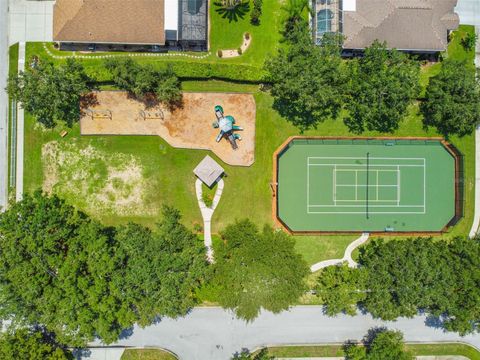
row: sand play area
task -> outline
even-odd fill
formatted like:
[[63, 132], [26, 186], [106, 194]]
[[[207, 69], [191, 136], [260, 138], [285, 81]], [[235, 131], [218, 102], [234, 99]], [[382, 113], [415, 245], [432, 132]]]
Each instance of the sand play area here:
[[[204, 149], [213, 151], [222, 160], [229, 165], [250, 166], [254, 161], [255, 139], [255, 126], [256, 110], [254, 97], [250, 94], [220, 93], [183, 93], [183, 106], [172, 111], [163, 106], [159, 105], [147, 108], [144, 103], [129, 97], [127, 93], [122, 91], [101, 91], [94, 93], [96, 99], [95, 104], [84, 110], [80, 123], [81, 135], [158, 135], [167, 141], [171, 146], [179, 148]], [[214, 108], [216, 104], [222, 106], [226, 114], [234, 117], [237, 125], [243, 127], [243, 131], [238, 132], [242, 138], [238, 143], [238, 150], [233, 150], [228, 141], [224, 138], [218, 143], [214, 140], [220, 131], [211, 126], [215, 119]]]

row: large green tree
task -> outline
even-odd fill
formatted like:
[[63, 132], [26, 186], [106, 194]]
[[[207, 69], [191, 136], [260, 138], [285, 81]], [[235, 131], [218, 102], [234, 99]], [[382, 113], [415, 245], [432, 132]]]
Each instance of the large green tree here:
[[250, 220], [243, 220], [227, 227], [221, 235], [224, 241], [215, 253], [214, 275], [212, 281], [213, 286], [218, 290], [218, 302], [224, 307], [234, 310], [238, 317], [248, 320], [255, 318], [262, 308], [274, 312], [279, 312], [286, 309], [302, 295], [305, 290], [304, 277], [310, 272], [303, 258], [295, 252], [293, 240], [283, 232], [277, 232], [266, 225], [261, 233]]
[[346, 360], [408, 360], [412, 359], [412, 355], [404, 349], [403, 336], [401, 332], [383, 329], [378, 330], [374, 329], [373, 334], [367, 335], [363, 345], [359, 345], [351, 343], [347, 343], [344, 347], [345, 356]]
[[184, 315], [194, 303], [193, 293], [203, 279], [205, 259], [201, 242], [179, 222], [179, 213], [167, 207], [157, 232], [152, 233], [148, 230], [134, 225], [129, 225], [118, 230], [100, 225], [55, 196], [46, 196], [37, 191], [33, 196], [26, 195], [22, 201], [14, 204], [0, 216], [0, 287], [1, 294], [0, 313], [1, 319], [8, 319], [18, 326], [39, 324], [58, 335], [59, 340], [70, 345], [82, 345], [94, 336], [98, 336], [106, 343], [115, 341], [123, 330], [138, 321], [144, 326], [159, 316], [167, 315], [172, 316]]
[[[321, 277], [318, 283], [318, 292], [327, 307], [327, 312], [331, 315], [343, 311], [353, 310], [355, 301], [375, 317], [390, 321], [401, 316], [414, 316], [421, 310], [437, 318], [445, 329], [458, 332], [462, 335], [480, 330], [480, 257], [480, 239], [456, 238], [451, 241], [425, 238], [405, 240], [391, 240], [386, 242], [381, 239], [375, 239], [361, 249], [359, 258], [360, 268], [353, 270], [332, 269], [325, 272], [325, 278]], [[357, 272], [357, 275], [349, 274], [350, 271]], [[347, 297], [348, 292], [352, 298]]]
[[266, 81], [272, 85], [271, 92], [274, 99], [274, 108], [284, 117], [302, 130], [308, 129], [329, 118], [335, 118], [342, 108], [344, 91], [347, 80], [346, 68], [341, 58], [341, 48], [338, 36], [329, 34], [324, 37], [321, 45], [315, 46], [312, 42], [311, 33], [306, 23], [302, 21], [293, 25], [293, 29], [288, 32], [288, 40], [285, 47], [281, 48], [276, 56], [268, 60], [265, 65], [267, 74]]
[[362, 302], [365, 298], [365, 291], [366, 273], [363, 269], [359, 270], [349, 267], [346, 263], [338, 266], [330, 266], [322, 269], [318, 280], [317, 293], [322, 302], [325, 306], [325, 310], [326, 314], [332, 316], [341, 312], [352, 315], [356, 314], [358, 303]]
[[471, 133], [480, 122], [480, 83], [476, 76], [475, 68], [466, 61], [447, 59], [442, 63], [441, 69], [439, 74], [431, 78], [427, 88], [425, 101], [421, 105], [421, 111], [424, 117], [424, 122], [425, 126], [434, 126], [440, 132], [446, 136], [455, 134], [464, 135]]
[[176, 105], [181, 101], [182, 97], [179, 80], [171, 67], [157, 69], [150, 65], [141, 65], [129, 58], [114, 57], [110, 58], [105, 61], [105, 66], [109, 71], [116, 86], [131, 93], [137, 98], [141, 100], [155, 100], [168, 105]]
[[63, 121], [70, 126], [80, 118], [80, 101], [83, 95], [91, 90], [91, 79], [86, 75], [82, 64], [69, 57], [64, 64], [56, 65], [52, 63], [42, 61], [36, 62], [34, 66], [30, 67], [24, 72], [10, 76], [7, 89], [10, 96], [21, 103], [23, 108], [30, 113], [41, 123], [50, 128], [55, 126], [59, 122]]
[[179, 315], [185, 315], [191, 307], [195, 305], [194, 291], [203, 283], [207, 265], [203, 242], [180, 222], [180, 211], [166, 206], [163, 211], [163, 219], [158, 225], [157, 231], [153, 232], [149, 229], [136, 224], [130, 224], [119, 228], [116, 235], [124, 265], [121, 278], [116, 277], [120, 282], [118, 287], [123, 289], [123, 298], [128, 301], [135, 319], [142, 325], [148, 325], [159, 315], [175, 317]]
[[391, 132], [398, 129], [400, 122], [407, 112], [407, 108], [419, 94], [419, 80], [420, 68], [418, 63], [408, 58], [408, 56], [394, 49], [392, 50], [386, 48], [386, 44], [375, 41], [371, 46], [365, 49], [364, 56], [350, 61], [351, 75], [347, 105], [349, 116], [345, 119], [345, 123], [352, 132], [361, 133], [366, 130], [385, 132]]
[[56, 342], [54, 335], [46, 332], [41, 329], [36, 329], [22, 328], [15, 331], [9, 330], [0, 333], [0, 358], [3, 360], [34, 360], [38, 359], [45, 360], [66, 360], [73, 359], [72, 353], [67, 349]]

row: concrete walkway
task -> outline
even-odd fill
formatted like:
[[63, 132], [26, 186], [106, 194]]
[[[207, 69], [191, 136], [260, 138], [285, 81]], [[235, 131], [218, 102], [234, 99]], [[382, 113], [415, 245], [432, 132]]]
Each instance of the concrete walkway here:
[[315, 272], [319, 270], [329, 266], [338, 265], [344, 262], [347, 262], [349, 267], [355, 267], [358, 265], [352, 258], [352, 252], [367, 241], [369, 237], [369, 233], [363, 233], [360, 237], [348, 245], [345, 251], [344, 255], [342, 259], [334, 259], [326, 260], [315, 264], [310, 267], [311, 272]]
[[[24, 110], [21, 103], [17, 103], [17, 108], [16, 145], [17, 143], [16, 156], [16, 201], [22, 200], [23, 194], [23, 181], [24, 159]], [[20, 42], [19, 45], [18, 73], [25, 71], [25, 62], [26, 42]]]
[[[472, 227], [469, 234], [469, 237], [472, 238], [477, 234], [480, 224], [480, 123], [475, 130], [475, 189], [474, 187], [475, 196], [474, 217]], [[475, 63], [478, 69], [480, 66], [480, 41], [477, 41], [476, 48], [476, 54]], [[480, 37], [480, 26], [476, 26], [476, 32]]]
[[207, 249], [207, 258], [210, 263], [214, 262], [214, 257], [212, 244], [211, 229], [211, 220], [214, 212], [220, 200], [221, 196], [223, 192], [224, 184], [224, 180], [220, 179], [217, 183], [217, 187], [211, 207], [207, 207], [203, 200], [202, 181], [199, 179], [197, 179], [195, 185], [197, 198], [204, 224], [204, 242]]

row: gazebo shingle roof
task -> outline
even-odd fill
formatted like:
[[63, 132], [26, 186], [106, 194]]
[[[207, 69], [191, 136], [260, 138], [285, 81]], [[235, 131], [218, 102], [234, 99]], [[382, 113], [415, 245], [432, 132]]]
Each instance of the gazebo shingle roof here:
[[193, 171], [196, 176], [203, 182], [208, 186], [211, 187], [224, 172], [224, 169], [213, 159], [207, 155], [197, 166]]

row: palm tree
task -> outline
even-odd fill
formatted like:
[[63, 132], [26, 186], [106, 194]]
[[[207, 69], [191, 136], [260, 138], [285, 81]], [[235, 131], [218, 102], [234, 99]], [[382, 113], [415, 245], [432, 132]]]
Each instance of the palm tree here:
[[309, 14], [313, 14], [312, 8], [311, 8], [309, 0], [287, 0], [286, 5], [282, 6], [282, 10], [286, 12], [287, 16], [287, 22], [292, 23], [296, 23], [303, 19], [304, 19], [305, 11], [307, 10]]

